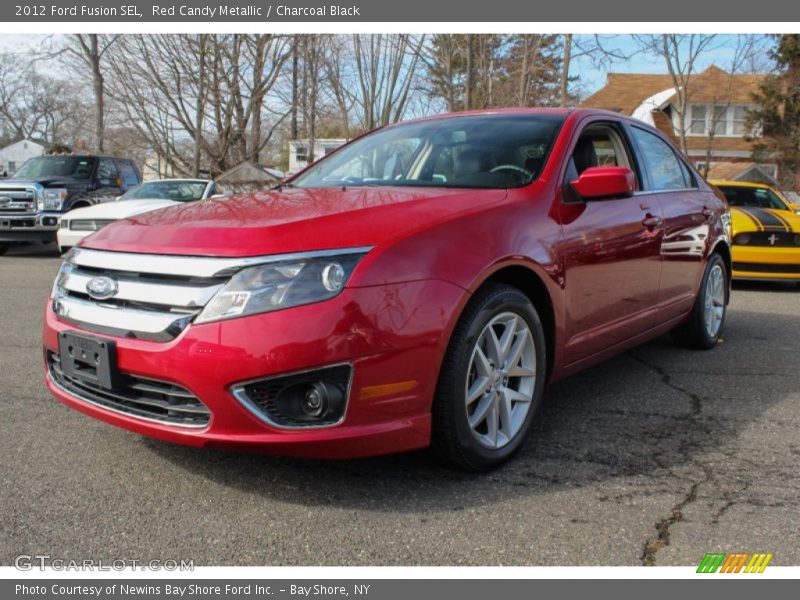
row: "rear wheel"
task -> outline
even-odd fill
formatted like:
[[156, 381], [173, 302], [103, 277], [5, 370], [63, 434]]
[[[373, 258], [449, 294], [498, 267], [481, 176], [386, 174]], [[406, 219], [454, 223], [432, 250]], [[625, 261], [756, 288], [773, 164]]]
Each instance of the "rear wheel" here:
[[701, 349], [710, 349], [716, 345], [721, 335], [726, 315], [728, 280], [725, 263], [721, 256], [715, 253], [709, 259], [691, 315], [688, 321], [672, 331], [672, 336], [676, 343], [690, 348]]
[[441, 372], [433, 408], [433, 445], [438, 454], [448, 462], [464, 469], [478, 471], [491, 469], [509, 459], [522, 443], [541, 400], [544, 385], [546, 348], [542, 324], [532, 303], [522, 292], [512, 286], [491, 284], [481, 289], [473, 298], [462, 315], [450, 341]]

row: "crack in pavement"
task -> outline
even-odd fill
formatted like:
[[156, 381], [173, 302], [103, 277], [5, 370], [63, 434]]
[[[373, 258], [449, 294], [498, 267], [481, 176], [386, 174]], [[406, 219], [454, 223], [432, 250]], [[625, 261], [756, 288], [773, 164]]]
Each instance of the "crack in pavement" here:
[[[646, 540], [643, 547], [641, 558], [642, 566], [655, 566], [657, 552], [670, 544], [670, 528], [684, 519], [683, 509], [696, 500], [699, 487], [712, 480], [713, 476], [707, 468], [691, 460], [689, 449], [697, 444], [690, 441], [683, 441], [679, 446], [679, 450], [689, 463], [694, 463], [704, 471], [704, 477], [699, 481], [694, 482], [681, 500], [672, 506], [669, 516], [654, 523], [657, 535]], [[674, 383], [670, 374], [662, 367], [646, 360], [632, 351], [626, 353], [632, 359], [658, 375], [664, 385], [678, 392], [690, 400], [690, 412], [683, 419], [693, 422], [698, 428], [708, 430], [696, 420], [702, 414], [702, 397]]]
[[696, 500], [698, 488], [704, 483], [708, 482], [710, 478], [708, 475], [703, 480], [694, 483], [682, 500], [674, 505], [671, 510], [670, 516], [656, 523], [655, 526], [657, 533], [657, 537], [648, 539], [644, 545], [641, 560], [643, 566], [654, 566], [656, 563], [656, 552], [670, 544], [670, 527], [676, 523], [680, 522], [684, 519], [683, 509]]

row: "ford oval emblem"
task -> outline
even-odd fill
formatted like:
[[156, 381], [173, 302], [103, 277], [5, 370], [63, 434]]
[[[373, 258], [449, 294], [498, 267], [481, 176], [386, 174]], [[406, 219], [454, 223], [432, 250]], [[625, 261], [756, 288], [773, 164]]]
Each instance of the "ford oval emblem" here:
[[118, 290], [118, 284], [114, 279], [103, 276], [99, 276], [91, 278], [86, 284], [86, 290], [90, 297], [99, 300], [107, 299], [115, 295]]

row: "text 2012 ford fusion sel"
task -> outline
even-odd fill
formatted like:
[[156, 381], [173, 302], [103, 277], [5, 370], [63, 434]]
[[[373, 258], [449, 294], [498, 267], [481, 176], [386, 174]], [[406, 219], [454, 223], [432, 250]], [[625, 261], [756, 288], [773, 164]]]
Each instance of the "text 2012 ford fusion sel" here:
[[385, 127], [342, 147], [276, 190], [160, 210], [113, 223], [81, 242], [62, 265], [48, 303], [43, 337], [47, 386], [60, 401], [99, 419], [155, 438], [199, 446], [238, 448], [316, 457], [351, 457], [403, 451], [433, 445], [441, 455], [463, 468], [486, 469], [505, 460], [519, 447], [534, 418], [546, 384], [670, 330], [682, 345], [713, 348], [722, 329], [729, 292], [731, 262], [728, 206], [659, 132], [640, 122], [602, 111], [518, 109], [448, 115]]

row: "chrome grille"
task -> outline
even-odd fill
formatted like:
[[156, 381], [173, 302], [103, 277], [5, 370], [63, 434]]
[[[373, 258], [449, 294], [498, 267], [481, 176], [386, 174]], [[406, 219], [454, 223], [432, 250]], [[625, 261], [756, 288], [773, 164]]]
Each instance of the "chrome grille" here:
[[[166, 341], [175, 338], [226, 283], [230, 276], [226, 271], [232, 267], [232, 259], [214, 259], [121, 253], [76, 249], [70, 256], [59, 274], [54, 291], [53, 306], [58, 318], [87, 330], [112, 335]], [[99, 299], [89, 294], [88, 283], [99, 277], [111, 279], [117, 290], [107, 298]]]
[[124, 374], [124, 382], [122, 386], [112, 389], [105, 389], [91, 382], [66, 375], [61, 368], [61, 362], [58, 353], [47, 350], [47, 361], [50, 377], [57, 386], [80, 399], [102, 407], [133, 416], [170, 424], [194, 427], [205, 427], [210, 419], [210, 411], [199, 399], [186, 389], [178, 385]]
[[96, 231], [115, 221], [109, 219], [74, 219], [69, 222], [69, 229], [75, 231]]
[[21, 214], [23, 215], [35, 213], [36, 209], [36, 189], [31, 186], [9, 186], [7, 187], [0, 185], [0, 214], [8, 215]]

